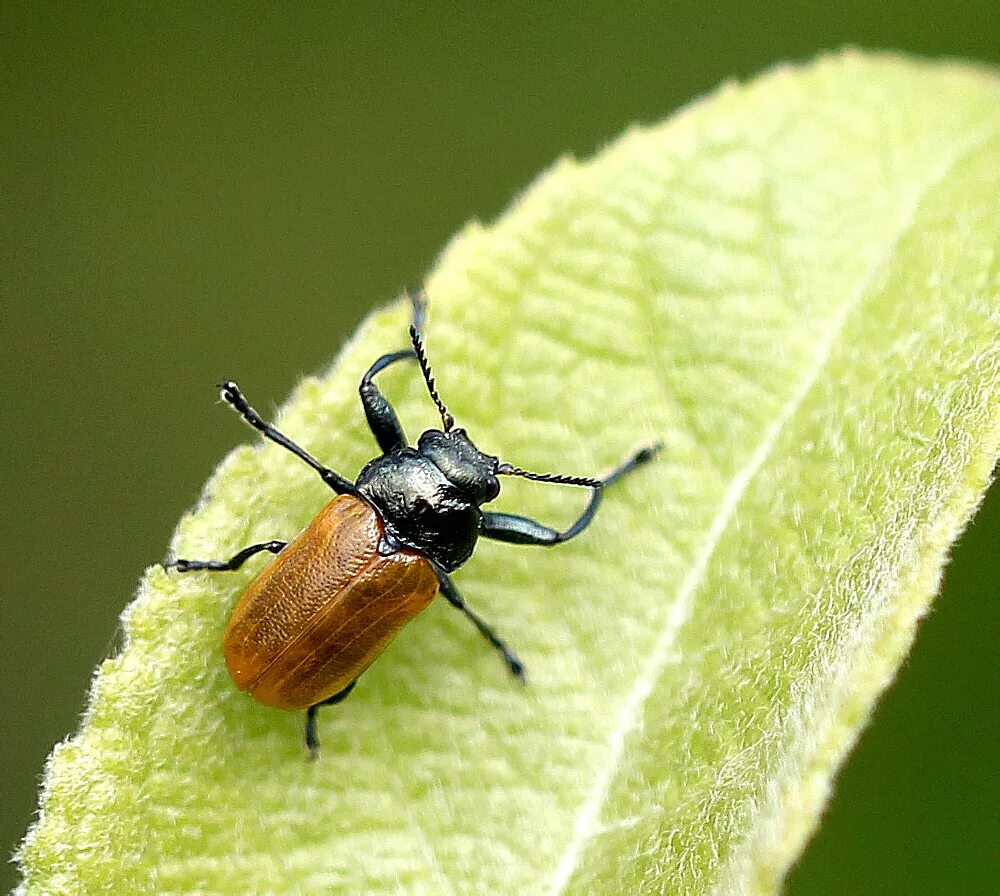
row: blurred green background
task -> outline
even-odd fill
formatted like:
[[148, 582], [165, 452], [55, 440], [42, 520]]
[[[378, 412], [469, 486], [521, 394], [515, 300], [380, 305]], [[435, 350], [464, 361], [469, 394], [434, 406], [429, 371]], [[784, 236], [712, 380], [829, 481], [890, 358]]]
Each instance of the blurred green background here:
[[[43, 760], [54, 742], [75, 729], [93, 667], [113, 648], [117, 619], [145, 566], [163, 557], [172, 528], [223, 454], [249, 434], [215, 405], [213, 382], [236, 375], [263, 410], [280, 403], [301, 374], [324, 367], [367, 310], [421, 280], [442, 245], [469, 218], [491, 219], [560, 153], [590, 154], [635, 121], [656, 121], [728, 78], [744, 78], [783, 59], [803, 59], [845, 44], [1000, 61], [1000, 16], [994, 3], [900, 2], [827, 5], [664, 4], [470, 5], [165, 4], [150, 7], [5, 2], [0, 8], [0, 229], [0, 362], [3, 379], [3, 667], [0, 671], [0, 849], [11, 851], [32, 817]], [[1000, 495], [994, 494], [954, 555], [944, 595], [921, 632], [913, 657], [845, 770], [826, 822], [790, 880], [789, 894], [965, 894], [997, 892], [1000, 802], [997, 645], [1000, 641]], [[0, 887], [14, 883], [13, 869], [3, 869]]]

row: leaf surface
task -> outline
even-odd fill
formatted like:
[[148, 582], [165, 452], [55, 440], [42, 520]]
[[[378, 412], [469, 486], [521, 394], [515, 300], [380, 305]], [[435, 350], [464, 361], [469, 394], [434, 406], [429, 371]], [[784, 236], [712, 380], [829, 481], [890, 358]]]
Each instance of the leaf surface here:
[[[81, 732], [55, 750], [47, 768], [41, 816], [22, 849], [26, 893], [750, 894], [774, 892], [815, 824], [834, 773], [905, 654], [935, 591], [948, 550], [981, 499], [1000, 449], [1000, 81], [985, 69], [848, 53], [723, 89], [659, 126], [634, 130], [590, 161], [556, 164], [493, 226], [470, 225], [452, 241], [429, 278], [428, 349], [443, 397], [480, 447], [526, 468], [588, 475], [612, 465], [636, 444], [662, 438], [667, 448], [658, 461], [608, 490], [596, 521], [583, 536], [550, 552], [485, 542], [456, 579], [468, 600], [514, 644], [529, 670], [526, 690], [508, 681], [495, 655], [445, 602], [436, 602], [393, 643], [343, 705], [321, 712], [322, 759], [304, 762], [300, 717], [259, 706], [231, 686], [219, 645], [229, 609], [266, 558], [232, 575], [169, 575], [153, 566], [125, 615], [126, 649], [99, 669]], [[329, 496], [309, 470], [275, 446], [240, 447], [224, 461], [174, 539], [177, 556], [226, 558], [248, 543], [294, 535]], [[327, 374], [304, 380], [279, 416], [280, 427], [347, 476], [375, 453], [356, 398], [360, 374], [378, 354], [406, 345], [403, 303], [370, 317]], [[566, 525], [583, 503], [574, 489], [507, 480], [498, 507]], [[432, 407], [411, 369], [382, 376], [412, 436], [433, 422]]]

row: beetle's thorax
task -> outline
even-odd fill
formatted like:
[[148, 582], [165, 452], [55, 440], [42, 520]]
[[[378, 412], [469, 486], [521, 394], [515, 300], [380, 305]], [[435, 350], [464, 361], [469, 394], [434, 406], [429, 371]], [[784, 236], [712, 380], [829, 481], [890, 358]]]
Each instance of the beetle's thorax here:
[[478, 538], [481, 514], [478, 506], [496, 497], [500, 487], [495, 477], [496, 459], [477, 450], [461, 430], [446, 432], [431, 430], [422, 435], [417, 448], [402, 448], [374, 460], [363, 469], [356, 483], [358, 490], [378, 511], [385, 527], [389, 543], [411, 547], [425, 554], [447, 571], [453, 570], [470, 558]]

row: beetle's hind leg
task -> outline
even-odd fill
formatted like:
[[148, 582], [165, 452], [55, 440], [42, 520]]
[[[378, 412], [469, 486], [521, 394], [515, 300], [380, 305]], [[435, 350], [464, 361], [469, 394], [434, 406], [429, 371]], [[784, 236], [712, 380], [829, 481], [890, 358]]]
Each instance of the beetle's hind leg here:
[[309, 707], [307, 711], [305, 729], [305, 742], [309, 752], [311, 761], [318, 759], [320, 742], [318, 737], [316, 717], [321, 706], [334, 705], [343, 701], [351, 692], [357, 684], [356, 680], [341, 691], [322, 702]]
[[175, 569], [180, 573], [203, 570], [212, 571], [234, 571], [239, 569], [245, 561], [258, 553], [266, 551], [276, 555], [288, 545], [285, 541], [272, 540], [267, 542], [256, 544], [243, 549], [227, 561], [211, 560], [206, 561], [183, 559], [178, 558], [163, 564], [165, 569]]

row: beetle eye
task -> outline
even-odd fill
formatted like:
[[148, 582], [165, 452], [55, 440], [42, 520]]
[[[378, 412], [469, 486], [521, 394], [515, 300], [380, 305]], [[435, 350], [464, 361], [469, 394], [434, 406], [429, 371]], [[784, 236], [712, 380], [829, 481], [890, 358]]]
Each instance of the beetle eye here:
[[487, 503], [492, 501], [498, 497], [501, 489], [499, 481], [495, 477], [491, 476], [489, 479], [485, 498], [483, 503]]

